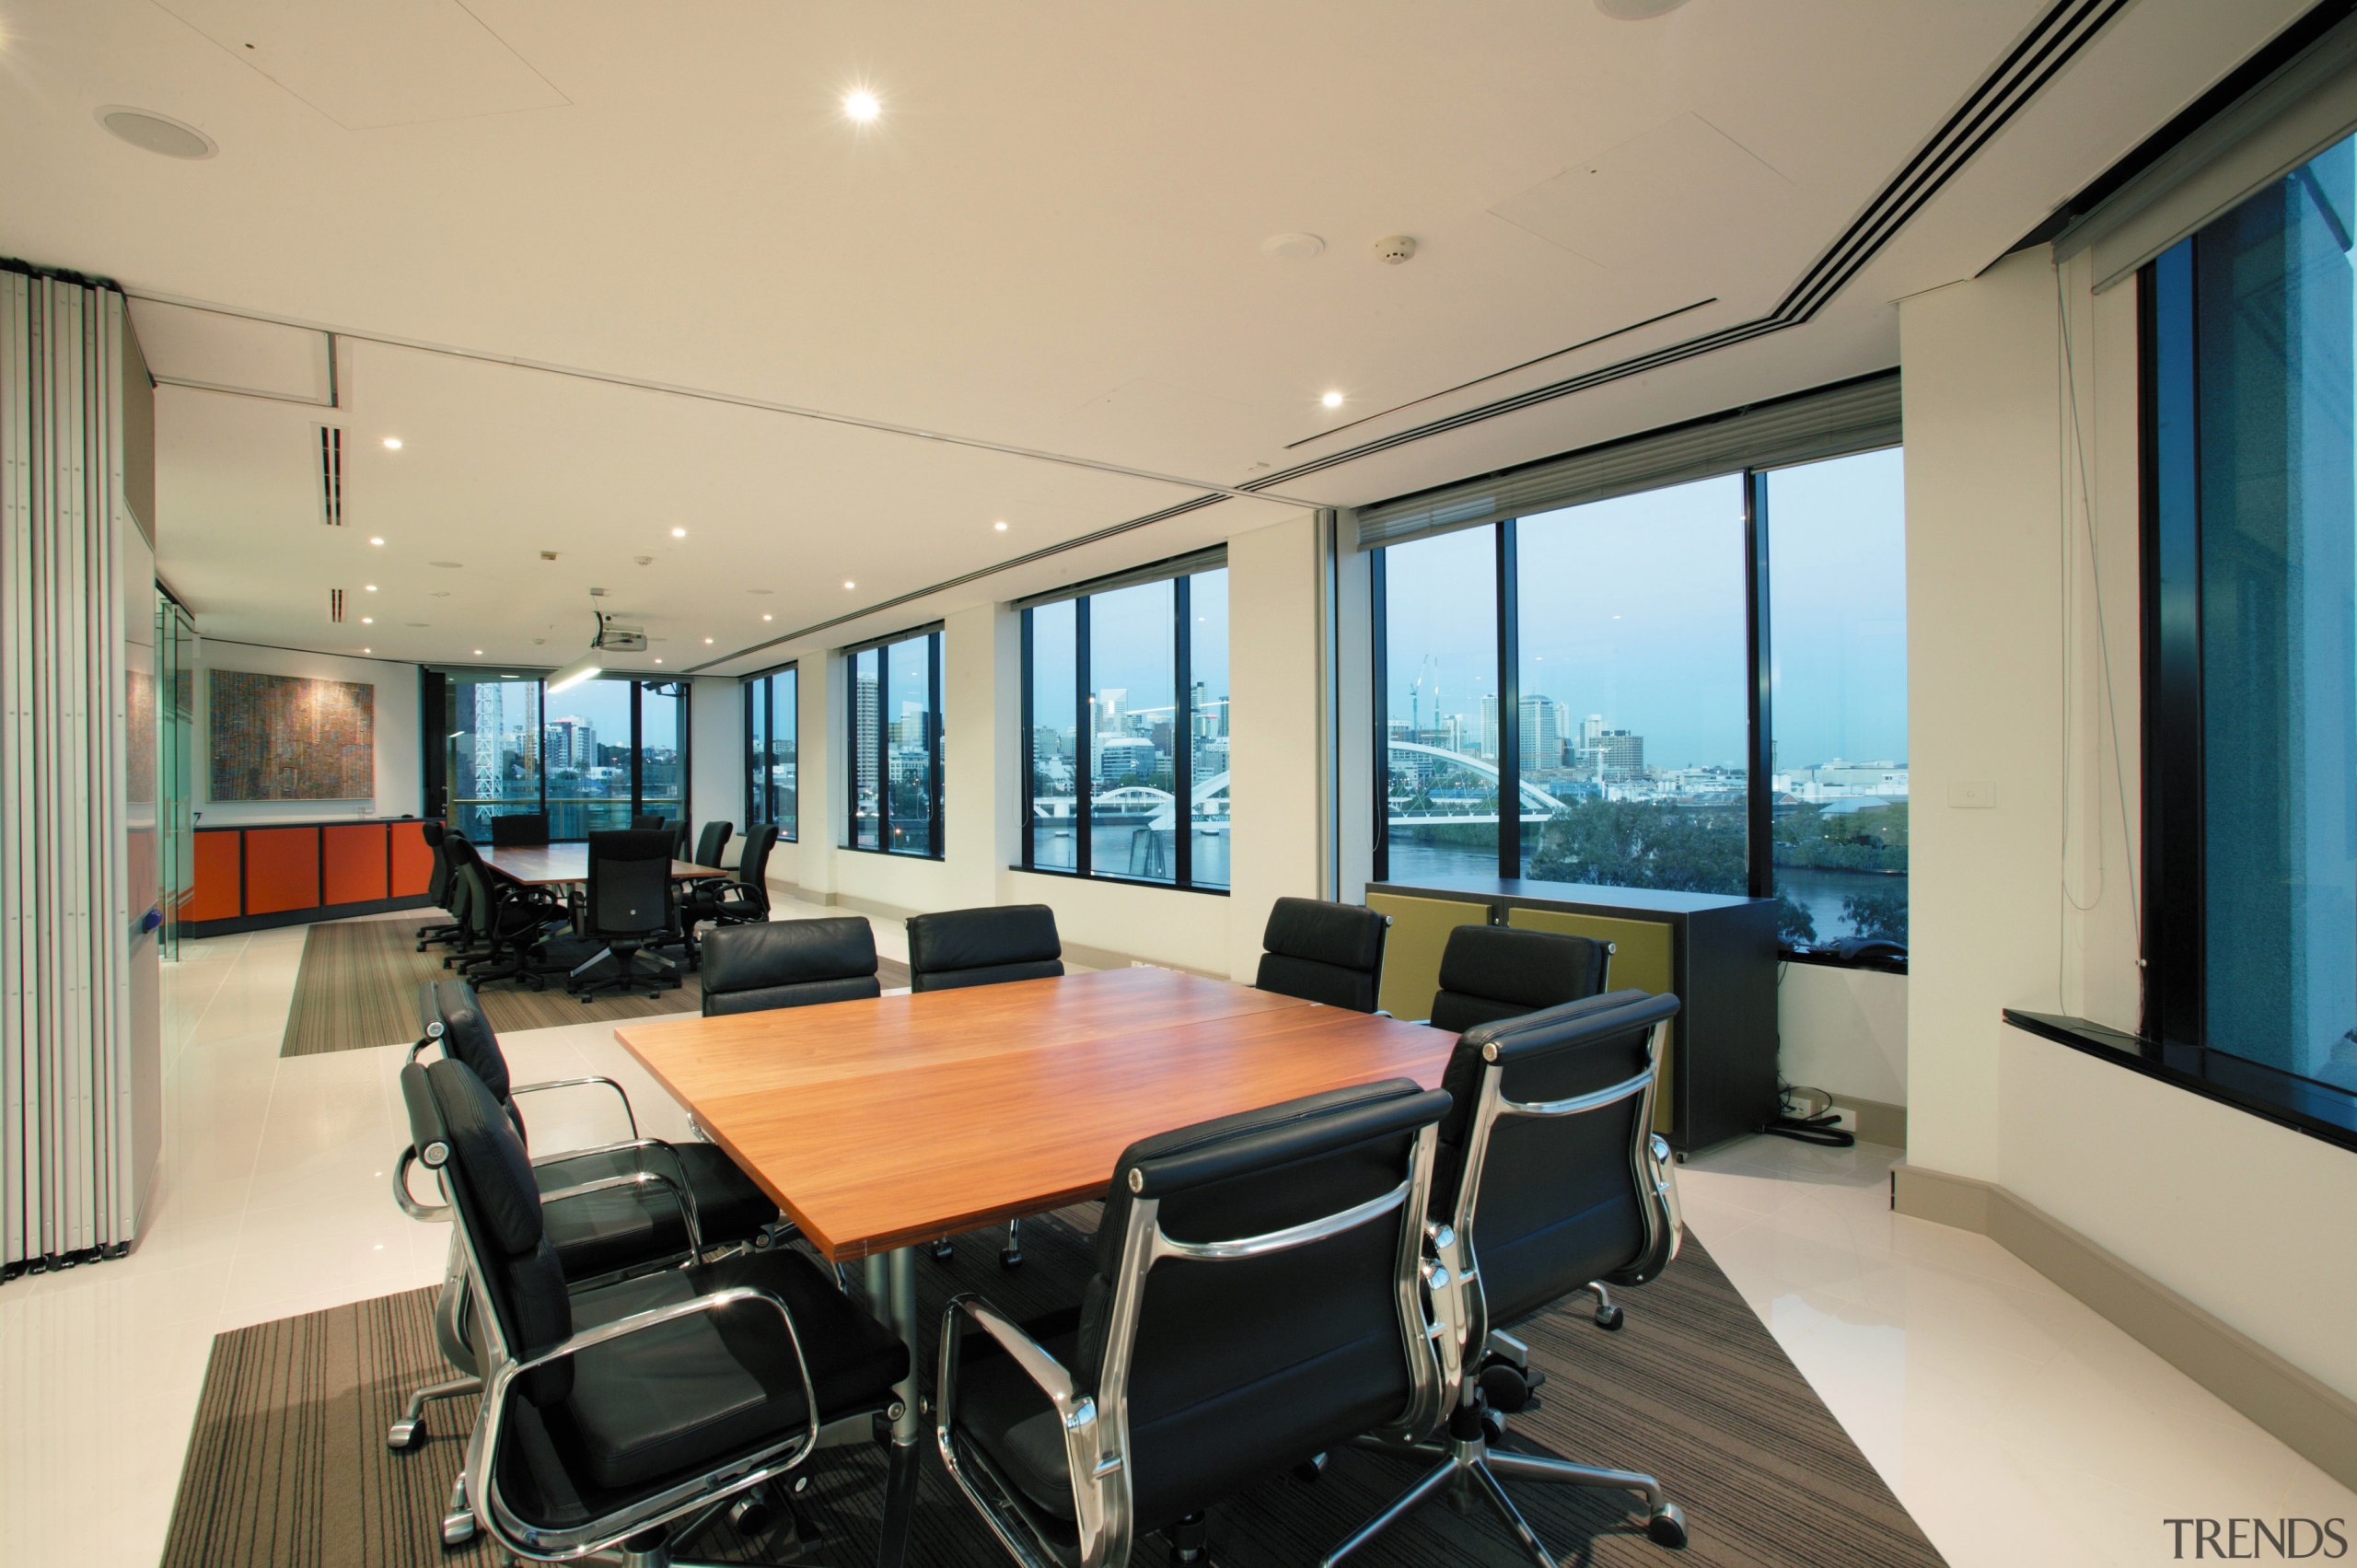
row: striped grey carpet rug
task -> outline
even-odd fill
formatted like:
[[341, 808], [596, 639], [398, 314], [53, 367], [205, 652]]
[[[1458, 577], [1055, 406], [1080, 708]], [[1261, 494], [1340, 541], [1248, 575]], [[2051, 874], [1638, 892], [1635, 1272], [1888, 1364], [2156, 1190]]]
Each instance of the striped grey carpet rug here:
[[[1540, 1410], [1514, 1418], [1515, 1446], [1658, 1473], [1687, 1514], [1692, 1542], [1682, 1555], [1652, 1545], [1616, 1495], [1509, 1483], [1518, 1503], [1566, 1568], [1669, 1568], [1680, 1561], [1702, 1568], [1938, 1568], [1941, 1559], [1702, 1249], [1690, 1237], [1681, 1259], [1654, 1285], [1627, 1293], [1625, 1330], [1602, 1333], [1580, 1311], [1557, 1312], [1520, 1330], [1550, 1379]], [[445, 1553], [436, 1524], [474, 1412], [471, 1400], [434, 1406], [427, 1441], [404, 1455], [387, 1451], [383, 1434], [412, 1386], [443, 1376], [430, 1325], [431, 1291], [420, 1290], [234, 1331], [216, 1337], [162, 1562], [168, 1568], [419, 1568], [497, 1562], [482, 1540]], [[1267, 1568], [1313, 1562], [1412, 1481], [1416, 1466], [1348, 1450], [1314, 1484], [1282, 1477], [1211, 1514], [1213, 1559], [1224, 1568]], [[820, 1452], [802, 1506], [812, 1531], [798, 1541], [789, 1522], [751, 1541], [719, 1525], [689, 1546], [702, 1558], [852, 1564], [873, 1561], [884, 1465], [865, 1447]], [[997, 1231], [963, 1237], [952, 1263], [919, 1262], [924, 1309], [933, 1321], [950, 1290], [977, 1289], [1020, 1317], [1076, 1298], [1094, 1205], [1026, 1223], [1026, 1267], [1010, 1274], [996, 1266]], [[1484, 1510], [1460, 1514], [1434, 1503], [1362, 1552], [1366, 1568], [1527, 1563]], [[909, 1561], [924, 1568], [972, 1568], [1006, 1560], [945, 1475], [928, 1446]], [[1162, 1562], [1163, 1544], [1148, 1539], [1132, 1555], [1140, 1564]]]
[[[417, 1002], [419, 981], [447, 977], [441, 949], [415, 952], [415, 921], [356, 920], [315, 924], [308, 929], [281, 1051], [282, 1057], [371, 1048], [412, 1040], [418, 1034]], [[487, 1019], [500, 1032], [700, 1010], [702, 994], [696, 974], [686, 973], [679, 987], [656, 996], [600, 994], [586, 1003], [564, 991], [562, 975], [549, 977], [547, 990], [534, 993], [508, 981], [488, 984], [480, 993]], [[909, 984], [906, 966], [881, 958], [878, 978], [886, 988]]]

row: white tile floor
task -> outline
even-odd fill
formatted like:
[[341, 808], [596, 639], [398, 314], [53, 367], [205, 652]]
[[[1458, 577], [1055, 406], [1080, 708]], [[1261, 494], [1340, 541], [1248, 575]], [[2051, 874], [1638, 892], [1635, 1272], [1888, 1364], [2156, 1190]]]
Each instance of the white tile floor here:
[[[1959, 1568], [2040, 1563], [2154, 1564], [2172, 1561], [2166, 1516], [2357, 1516], [2357, 1498], [1987, 1239], [1893, 1215], [1887, 1207], [1888, 1149], [1835, 1151], [1755, 1138], [1684, 1167], [1680, 1182], [1689, 1225], [1948, 1560]], [[167, 1152], [149, 1233], [128, 1260], [0, 1285], [0, 1537], [7, 1561], [147, 1565], [159, 1556], [212, 1336], [217, 1331], [440, 1280], [447, 1233], [404, 1218], [388, 1193], [393, 1157], [407, 1140], [394, 1086], [403, 1046], [282, 1060], [277, 1054], [305, 936], [295, 928], [192, 944], [166, 974]], [[647, 1132], [685, 1136], [685, 1118], [613, 1042], [609, 1024], [588, 1023], [505, 1037], [519, 1082], [604, 1072], [628, 1086]], [[532, 1106], [536, 1148], [618, 1135], [610, 1095], [571, 1090]], [[899, 923], [880, 922], [878, 950], [906, 958]], [[842, 912], [791, 905], [787, 916]]]

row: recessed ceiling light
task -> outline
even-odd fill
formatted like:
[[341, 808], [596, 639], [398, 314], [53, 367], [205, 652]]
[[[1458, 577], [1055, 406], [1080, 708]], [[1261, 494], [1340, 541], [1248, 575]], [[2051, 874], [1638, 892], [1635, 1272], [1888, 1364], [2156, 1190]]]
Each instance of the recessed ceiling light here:
[[714, 639], [708, 636], [703, 639], [705, 645], [710, 645], [714, 644]]
[[378, 591], [377, 584], [368, 584], [365, 586], [365, 591], [372, 593]]
[[383, 438], [383, 446], [389, 450], [398, 450], [402, 448], [403, 445], [401, 438], [395, 436], [388, 436]]
[[473, 656], [479, 657], [483, 656], [483, 650], [476, 649], [473, 652]]
[[123, 105], [104, 105], [93, 111], [96, 119], [109, 132], [130, 145], [162, 156], [189, 160], [210, 158], [217, 153], [217, 145], [208, 135], [192, 125], [156, 112]]
[[766, 622], [773, 620], [773, 615], [765, 611], [761, 618]]
[[364, 655], [372, 653], [372, 648], [365, 646], [363, 650]]
[[863, 123], [874, 122], [880, 115], [880, 103], [874, 93], [864, 88], [855, 90], [847, 95], [843, 100], [844, 112], [853, 121]]
[[671, 538], [683, 539], [687, 536], [687, 530], [682, 527], [675, 527], [670, 529]]
[[1330, 409], [1339, 409], [1344, 401], [1344, 395], [1339, 390], [1329, 390], [1322, 395], [1321, 401], [1324, 407]]
[[1305, 261], [1313, 259], [1321, 253], [1326, 245], [1319, 236], [1304, 232], [1288, 232], [1271, 236], [1263, 241], [1261, 248], [1264, 253], [1272, 258], [1286, 261]]
[[1004, 520], [994, 521], [993, 527], [995, 531], [1006, 531], [1009, 525]]
[[362, 624], [373, 624], [373, 617], [367, 617], [364, 616], [362, 619]]
[[386, 540], [380, 537], [371, 537], [368, 541], [372, 546], [382, 547]]
[[662, 656], [658, 656], [655, 657], [653, 662], [659, 665], [663, 662]]
[[847, 590], [855, 588], [855, 581], [846, 579], [843, 583], [843, 587]]

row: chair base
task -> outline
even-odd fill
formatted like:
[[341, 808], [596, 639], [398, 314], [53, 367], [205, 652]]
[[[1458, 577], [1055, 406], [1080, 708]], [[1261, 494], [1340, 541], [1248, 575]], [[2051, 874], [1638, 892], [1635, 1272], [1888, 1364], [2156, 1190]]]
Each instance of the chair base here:
[[[610, 990], [621, 995], [636, 994], [635, 987], [644, 984], [650, 998], [680, 987], [680, 968], [676, 962], [645, 947], [624, 948], [608, 945], [569, 971], [566, 987], [586, 1005], [602, 991]], [[613, 972], [590, 981], [584, 977], [610, 959]], [[642, 957], [648, 967], [639, 967]]]
[[1440, 1442], [1364, 1445], [1385, 1452], [1436, 1458], [1441, 1461], [1368, 1523], [1322, 1560], [1319, 1568], [1330, 1568], [1435, 1495], [1446, 1493], [1461, 1500], [1470, 1493], [1488, 1504], [1539, 1568], [1557, 1568], [1557, 1562], [1504, 1491], [1500, 1476], [1524, 1481], [1631, 1492], [1643, 1497], [1648, 1509], [1647, 1536], [1659, 1545], [1682, 1550], [1688, 1540], [1682, 1510], [1668, 1501], [1656, 1478], [1638, 1472], [1606, 1469], [1492, 1447], [1482, 1431], [1478, 1406], [1459, 1409], [1456, 1427], [1470, 1429], [1472, 1435], [1455, 1435]]
[[388, 1437], [388, 1448], [398, 1452], [412, 1447], [424, 1433], [425, 1411], [429, 1402], [481, 1392], [482, 1385], [479, 1377], [466, 1376], [423, 1387], [414, 1391], [410, 1398], [405, 1415], [390, 1423]]

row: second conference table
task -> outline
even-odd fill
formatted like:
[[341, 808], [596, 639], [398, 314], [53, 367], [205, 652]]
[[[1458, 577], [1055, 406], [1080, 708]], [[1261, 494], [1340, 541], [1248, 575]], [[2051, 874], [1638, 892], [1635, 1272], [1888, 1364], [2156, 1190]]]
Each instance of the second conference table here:
[[937, 1237], [1101, 1196], [1130, 1144], [1165, 1131], [1319, 1092], [1403, 1076], [1437, 1087], [1456, 1037], [1423, 1026], [1346, 1011], [1179, 971], [1133, 967], [1041, 980], [720, 1016], [622, 1021], [615, 1036], [833, 1262], [864, 1261], [868, 1293], [910, 1349], [910, 1371], [899, 1392], [880, 1562], [900, 1562], [915, 1491], [921, 1353], [913, 1248]]
[[[585, 842], [542, 845], [477, 846], [476, 853], [483, 865], [503, 877], [526, 886], [546, 886], [585, 883], [587, 877], [587, 846]], [[670, 863], [670, 879], [675, 882], [708, 878], [726, 878], [733, 874], [725, 869], [700, 865], [676, 859]]]

